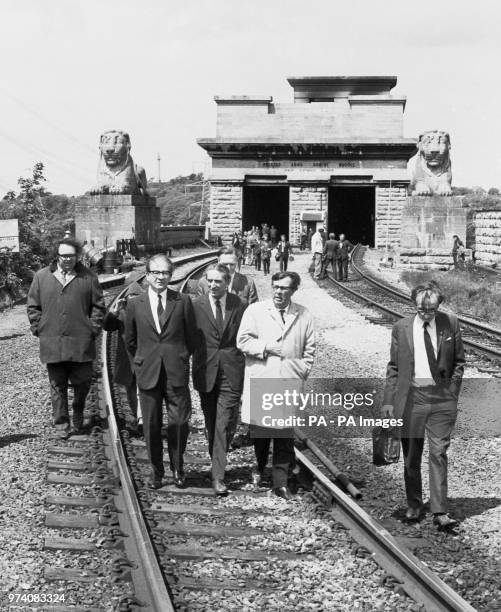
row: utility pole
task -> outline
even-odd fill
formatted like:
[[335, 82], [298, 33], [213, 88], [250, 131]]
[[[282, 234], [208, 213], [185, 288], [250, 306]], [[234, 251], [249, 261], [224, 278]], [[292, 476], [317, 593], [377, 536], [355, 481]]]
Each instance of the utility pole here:
[[161, 180], [161, 160], [160, 153], [157, 154], [158, 170], [158, 181], [160, 184]]

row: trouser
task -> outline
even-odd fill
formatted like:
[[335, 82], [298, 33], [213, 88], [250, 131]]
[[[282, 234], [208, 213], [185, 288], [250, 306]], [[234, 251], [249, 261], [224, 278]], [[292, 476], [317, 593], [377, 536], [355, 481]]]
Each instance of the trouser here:
[[236, 428], [239, 416], [239, 406], [241, 391], [232, 389], [223, 371], [220, 369], [213, 389], [209, 392], [200, 392], [201, 405], [204, 416], [208, 440], [209, 451], [212, 461], [212, 479], [224, 480], [228, 449]]
[[344, 259], [337, 259], [338, 275], [338, 280], [348, 280], [348, 259], [346, 258]]
[[63, 425], [69, 423], [68, 402], [68, 382], [71, 382], [74, 392], [74, 396], [72, 404], [73, 414], [73, 425], [78, 428], [82, 425], [85, 402], [87, 396], [90, 388], [93, 370], [91, 361], [87, 362], [78, 362], [65, 361], [56, 363], [48, 363], [47, 368], [50, 386], [54, 425]]
[[404, 477], [408, 507], [419, 508], [423, 502], [421, 472], [421, 462], [424, 443], [424, 436], [426, 431], [429, 447], [429, 468], [430, 508], [432, 513], [438, 513], [447, 512], [447, 450], [450, 444], [450, 439], [457, 417], [457, 401], [447, 390], [434, 386], [428, 387], [417, 387], [410, 390], [404, 414], [404, 424], [402, 434], [402, 445], [404, 461]]
[[263, 258], [262, 261], [263, 266], [263, 270], [264, 274], [269, 274], [270, 272], [270, 258]]
[[287, 271], [288, 267], [288, 256], [286, 256], [282, 255], [282, 256], [280, 259], [280, 271]]
[[320, 278], [322, 270], [322, 253], [315, 253], [314, 256], [314, 277], [316, 278]]
[[261, 269], [261, 254], [260, 252], [254, 254], [254, 261], [256, 270], [260, 271]]
[[294, 438], [254, 438], [254, 447], [258, 471], [263, 472], [267, 463], [271, 442], [273, 439], [272, 472], [272, 476], [273, 488], [286, 487], [288, 481], [289, 467], [293, 466], [295, 461], [294, 446]]
[[323, 265], [322, 276], [326, 275], [328, 271], [329, 265], [331, 266], [333, 274], [335, 280], [337, 280], [338, 276], [337, 269], [337, 260], [332, 258], [328, 258], [324, 261]]
[[153, 389], [145, 390], [140, 388], [140, 399], [143, 421], [143, 429], [146, 447], [155, 480], [164, 477], [163, 452], [163, 446], [161, 434], [162, 424], [162, 401], [165, 400], [168, 418], [167, 431], [168, 450], [171, 470], [183, 470], [183, 455], [185, 450], [189, 432], [189, 420], [191, 416], [191, 400], [188, 388], [184, 386], [173, 386], [169, 381], [162, 365], [158, 381]]

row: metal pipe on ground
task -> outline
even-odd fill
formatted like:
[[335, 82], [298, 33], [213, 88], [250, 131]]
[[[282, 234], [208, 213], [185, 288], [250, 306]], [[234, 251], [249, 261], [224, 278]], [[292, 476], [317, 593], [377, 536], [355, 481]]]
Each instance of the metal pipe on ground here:
[[295, 427], [294, 432], [295, 436], [306, 446], [334, 477], [349, 493], [354, 499], [362, 499], [362, 492], [352, 483], [346, 475], [342, 473], [332, 461], [325, 455], [322, 452], [312, 441], [307, 438], [301, 430]]

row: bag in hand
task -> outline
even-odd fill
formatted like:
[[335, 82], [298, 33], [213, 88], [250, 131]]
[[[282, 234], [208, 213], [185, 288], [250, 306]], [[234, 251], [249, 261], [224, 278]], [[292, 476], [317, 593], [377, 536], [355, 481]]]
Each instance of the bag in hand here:
[[289, 256], [289, 261], [292, 261], [290, 262], [294, 261], [294, 257], [291, 253]]
[[281, 260], [281, 252], [277, 252], [275, 255], [275, 259], [277, 262]]
[[372, 431], [373, 451], [373, 463], [378, 466], [394, 463], [399, 461], [400, 453], [400, 441], [398, 429], [390, 428], [384, 428], [379, 426], [374, 428]]

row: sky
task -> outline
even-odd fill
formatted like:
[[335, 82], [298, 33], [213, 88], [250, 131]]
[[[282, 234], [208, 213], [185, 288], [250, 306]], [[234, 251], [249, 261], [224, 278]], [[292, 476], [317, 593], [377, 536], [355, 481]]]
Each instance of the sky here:
[[292, 90], [286, 80], [287, 76], [344, 75], [397, 75], [398, 82], [393, 94], [408, 96], [404, 120], [404, 137], [417, 137], [423, 130], [440, 129], [451, 132], [453, 184], [459, 186], [501, 187], [501, 112], [500, 27], [501, 6], [497, 1], [432, 0], [183, 0], [3, 0], [0, 7], [2, 69], [0, 83], [0, 145], [2, 152], [0, 175], [0, 198], [10, 189], [16, 190], [18, 176], [29, 176], [36, 161], [44, 162], [48, 189], [54, 193], [82, 194], [95, 183], [100, 133], [110, 128], [130, 132], [134, 161], [146, 168], [147, 176], [158, 178], [157, 155], [161, 157], [161, 180], [210, 169], [210, 161], [195, 139], [215, 136], [216, 95], [255, 94], [273, 96], [274, 102], [292, 102]]

